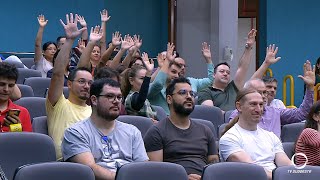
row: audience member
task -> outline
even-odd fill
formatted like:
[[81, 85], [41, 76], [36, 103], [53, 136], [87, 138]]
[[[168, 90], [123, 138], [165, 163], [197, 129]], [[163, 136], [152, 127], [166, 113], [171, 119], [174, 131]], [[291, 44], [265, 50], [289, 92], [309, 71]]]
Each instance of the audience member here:
[[276, 108], [285, 109], [286, 107], [283, 102], [279, 99], [275, 99], [277, 91], [277, 88], [278, 82], [275, 78], [268, 76], [264, 76], [262, 79], [266, 86], [267, 92], [268, 103], [266, 104], [269, 106], [275, 107]]
[[[305, 120], [310, 109], [313, 103], [313, 97], [314, 85], [315, 79], [314, 70], [312, 70], [310, 62], [306, 61], [304, 64], [304, 76], [298, 75], [303, 80], [307, 87], [306, 93], [304, 97], [303, 101], [299, 108], [282, 109], [271, 107], [273, 106], [267, 106], [268, 99], [267, 96], [267, 89], [265, 84], [262, 80], [256, 78], [261, 78], [266, 69], [272, 64], [278, 61], [281, 57], [275, 58], [278, 48], [275, 48], [275, 45], [270, 45], [267, 49], [267, 53], [266, 58], [264, 62], [252, 77], [255, 78], [250, 80], [245, 84], [245, 88], [249, 88], [254, 89], [261, 93], [265, 104], [264, 105], [262, 117], [260, 123], [258, 124], [262, 129], [273, 132], [280, 138], [281, 129], [281, 125], [293, 123], [298, 122]], [[237, 116], [237, 110], [235, 110], [230, 114], [229, 120]]]
[[122, 93], [126, 101], [124, 102], [126, 110], [129, 115], [136, 115], [148, 117], [155, 121], [156, 117], [156, 111], [153, 110], [149, 101], [147, 98], [149, 87], [151, 77], [154, 66], [153, 61], [150, 62], [147, 53], [143, 53], [142, 56], [145, 67], [139, 65], [135, 65], [128, 69], [125, 72], [121, 82], [121, 87]]
[[188, 79], [181, 77], [180, 78], [174, 79], [168, 86], [166, 90], [166, 98], [170, 111], [169, 117], [159, 122], [148, 130], [144, 138], [147, 153], [151, 161], [161, 161], [175, 163], [182, 165], [188, 173], [189, 179], [200, 180], [204, 166], [214, 161], [214, 156], [215, 140], [212, 131], [206, 126], [190, 119], [189, 115], [193, 110], [195, 105], [194, 100], [196, 93], [192, 90], [191, 85]]
[[[0, 132], [17, 131], [27, 131], [31, 132], [32, 131], [32, 127], [30, 117], [30, 115], [27, 109], [21, 106], [14, 104], [10, 99], [10, 97], [14, 90], [18, 76], [18, 71], [16, 67], [14, 65], [3, 62], [0, 62], [0, 118]], [[9, 111], [14, 111], [14, 113], [9, 113]], [[21, 128], [20, 126], [21, 123]]]
[[257, 30], [253, 29], [248, 33], [248, 37], [243, 55], [239, 61], [238, 68], [235, 74], [234, 80], [230, 81], [230, 65], [225, 62], [217, 64], [214, 69], [214, 80], [212, 86], [207, 88], [202, 91], [200, 91], [198, 100], [200, 104], [210, 106], [214, 106], [219, 107], [222, 111], [226, 111], [234, 109], [234, 103], [236, 95], [239, 89], [243, 87], [245, 80], [246, 75], [248, 71], [251, 60], [252, 51], [255, 41], [256, 31]]
[[248, 89], [244, 89], [238, 92], [236, 99], [236, 107], [239, 113], [239, 116], [231, 122], [228, 128], [220, 139], [219, 144], [220, 153], [221, 157], [224, 161], [253, 163], [262, 166], [265, 170], [269, 179], [272, 179], [272, 170], [280, 166], [284, 166], [293, 164], [284, 152], [280, 139], [273, 133], [263, 129], [258, 126], [263, 111], [264, 101], [260, 93], [254, 90]]
[[69, 17], [68, 13], [66, 16], [66, 25], [61, 19], [60, 21], [64, 28], [66, 35], [66, 41], [57, 56], [53, 70], [53, 74], [51, 80], [50, 86], [48, 92], [46, 103], [46, 108], [48, 120], [48, 129], [49, 135], [53, 138], [55, 145], [58, 160], [62, 157], [61, 150], [61, 145], [63, 134], [65, 129], [77, 122], [90, 116], [91, 112], [91, 108], [87, 105], [86, 106], [86, 101], [89, 97], [90, 85], [92, 84], [93, 80], [92, 76], [88, 69], [84, 68], [78, 68], [74, 70], [69, 74], [67, 83], [69, 91], [69, 96], [67, 100], [63, 94], [64, 77], [65, 69], [69, 63], [69, 59], [70, 51], [75, 40], [85, 29], [85, 28], [78, 30], [77, 25], [76, 17], [71, 12]]
[[36, 38], [35, 43], [35, 53], [34, 58], [35, 66], [36, 70], [40, 71], [42, 75], [42, 77], [47, 77], [47, 72], [51, 69], [53, 68], [52, 60], [54, 55], [57, 50], [57, 44], [56, 46], [55, 42], [50, 41], [43, 44], [42, 51], [41, 48], [42, 40], [44, 29], [47, 24], [48, 20], [46, 20], [44, 15], [39, 15], [38, 17], [39, 27]]
[[[205, 88], [207, 88], [212, 84], [213, 80], [213, 66], [211, 56], [210, 44], [209, 46], [205, 41], [202, 45], [202, 52], [203, 56], [206, 61], [207, 67], [207, 78], [203, 78], [199, 79], [191, 77], [186, 77], [190, 81], [192, 88], [193, 91], [198, 92]], [[179, 77], [184, 77], [186, 76], [186, 70], [187, 66], [186, 65], [185, 60], [180, 57], [176, 57], [174, 61], [180, 65], [181, 69], [180, 74], [179, 72]]]
[[170, 113], [166, 99], [166, 93], [165, 95], [166, 88], [171, 81], [171, 80], [175, 79], [179, 77], [179, 72], [181, 71], [181, 67], [175, 62], [174, 61], [176, 55], [174, 51], [174, 46], [171, 42], [167, 44], [167, 49], [166, 58], [161, 66], [161, 67], [154, 80], [149, 86], [148, 99], [150, 101], [151, 105], [155, 105], [159, 106], [163, 108], [167, 115]]
[[295, 153], [302, 153], [306, 155], [308, 159], [305, 159], [305, 157], [299, 155], [295, 156], [296, 164], [298, 165], [305, 164], [306, 160], [307, 161], [307, 165], [318, 166], [320, 166], [320, 103], [318, 100], [311, 108], [310, 113], [309, 111], [308, 117], [305, 123], [305, 128], [300, 135], [297, 141], [295, 149]]
[[92, 113], [90, 117], [72, 126], [65, 131], [62, 147], [63, 156], [64, 160], [84, 164], [91, 167], [97, 179], [115, 179], [115, 174], [118, 168], [123, 165], [132, 162], [147, 161], [148, 159], [145, 149], [140, 131], [134, 126], [115, 120], [119, 115], [120, 107], [122, 96], [119, 83], [111, 79], [98, 79], [92, 85], [90, 91], [90, 95], [92, 106]]

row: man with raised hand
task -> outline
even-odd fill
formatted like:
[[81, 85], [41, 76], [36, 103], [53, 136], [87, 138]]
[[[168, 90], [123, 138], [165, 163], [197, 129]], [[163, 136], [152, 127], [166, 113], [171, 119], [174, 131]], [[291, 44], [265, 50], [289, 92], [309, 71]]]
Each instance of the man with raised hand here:
[[214, 106], [219, 107], [221, 110], [226, 111], [234, 109], [234, 103], [236, 95], [239, 89], [242, 89], [248, 69], [250, 65], [252, 52], [253, 47], [255, 42], [256, 30], [252, 29], [248, 34], [248, 38], [245, 47], [244, 53], [239, 61], [238, 68], [235, 75], [234, 80], [230, 81], [230, 65], [225, 62], [217, 64], [214, 69], [214, 80], [212, 86], [205, 89], [199, 92], [199, 98], [198, 100], [200, 105]]
[[60, 21], [63, 26], [65, 31], [66, 41], [57, 56], [54, 66], [51, 81], [46, 100], [46, 109], [48, 121], [48, 129], [49, 135], [53, 138], [55, 145], [57, 157], [59, 160], [62, 156], [61, 151], [61, 145], [63, 134], [66, 128], [77, 122], [90, 116], [91, 112], [91, 108], [85, 103], [89, 96], [90, 85], [92, 84], [93, 80], [92, 76], [88, 69], [84, 68], [78, 68], [69, 73], [67, 83], [69, 91], [69, 96], [67, 100], [64, 96], [63, 92], [65, 69], [69, 63], [69, 59], [70, 51], [75, 40], [86, 28], [78, 29], [77, 24], [77, 13], [75, 16], [71, 13], [66, 15], [66, 25], [60, 18]]

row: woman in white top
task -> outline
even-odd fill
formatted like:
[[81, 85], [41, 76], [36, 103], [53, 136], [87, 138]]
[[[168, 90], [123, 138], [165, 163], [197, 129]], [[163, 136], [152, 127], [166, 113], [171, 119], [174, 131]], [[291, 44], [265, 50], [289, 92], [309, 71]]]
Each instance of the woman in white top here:
[[57, 50], [57, 46], [55, 42], [51, 42], [51, 41], [44, 43], [41, 51], [41, 47], [44, 28], [47, 24], [48, 20], [45, 19], [44, 15], [39, 15], [38, 17], [39, 27], [36, 38], [35, 43], [35, 54], [34, 59], [36, 70], [38, 70], [41, 72], [42, 76], [42, 77], [46, 77], [49, 70], [53, 68], [53, 64], [52, 63], [53, 57]]

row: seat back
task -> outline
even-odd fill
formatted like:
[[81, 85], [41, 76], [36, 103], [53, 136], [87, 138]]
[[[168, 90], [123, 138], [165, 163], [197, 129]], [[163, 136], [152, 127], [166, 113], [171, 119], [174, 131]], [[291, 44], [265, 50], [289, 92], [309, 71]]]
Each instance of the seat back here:
[[[320, 174], [320, 167], [318, 166], [312, 166], [306, 165], [305, 167], [301, 169], [297, 169], [296, 167], [292, 166], [285, 166], [279, 167], [273, 170], [272, 177], [273, 180], [303, 180], [301, 179], [310, 180], [319, 180]], [[303, 173], [298, 173], [297, 171], [301, 172]]]
[[126, 164], [120, 167], [117, 172], [115, 180], [169, 180], [188, 180], [188, 178], [187, 174], [185, 170], [181, 165], [165, 162], [156, 162], [149, 161], [145, 162], [137, 162]]
[[11, 60], [9, 59], [8, 59], [3, 62], [5, 62], [13, 65], [17, 68], [24, 68], [24, 64], [20, 62]]
[[230, 116], [234, 110], [229, 110], [230, 111], [226, 111], [224, 114], [224, 122], [227, 123], [229, 122], [229, 118]]
[[223, 123], [225, 124], [221, 124], [219, 127], [219, 137], [217, 138], [220, 138], [222, 133], [223, 132], [225, 128], [228, 123]]
[[49, 162], [45, 163], [41, 163], [37, 164], [25, 165], [19, 168], [16, 172], [13, 180], [95, 180], [95, 177], [92, 169], [88, 166], [81, 164], [77, 163], [65, 162]]
[[222, 179], [231, 180], [246, 180], [250, 179], [263, 180], [267, 180], [267, 176], [263, 167], [261, 166], [249, 163], [235, 162], [222, 162], [220, 163], [212, 164], [204, 168], [203, 174], [202, 176], [202, 180], [212, 180], [216, 179], [218, 180]]
[[14, 103], [21, 106], [25, 107], [29, 111], [31, 119], [35, 118], [36, 117], [42, 116], [46, 116], [46, 110], [45, 105], [46, 99], [42, 97], [24, 97], [14, 102]]
[[292, 156], [293, 156], [295, 152], [295, 142], [283, 142], [282, 144], [284, 151], [289, 158], [290, 160]]
[[305, 125], [306, 124], [299, 122], [301, 123], [297, 123], [287, 124], [282, 127], [281, 134], [281, 138], [282, 142], [296, 142], [299, 136], [303, 130]]
[[167, 115], [163, 108], [160, 106], [152, 105], [152, 107], [157, 113], [157, 120], [159, 120], [159, 121], [164, 119], [167, 118]]
[[25, 79], [25, 78], [34, 77], [42, 77], [41, 72], [37, 70], [29, 69], [22, 68], [18, 68], [18, 78], [16, 83], [19, 84], [23, 84]]
[[48, 135], [48, 129], [47, 120], [47, 116], [39, 116], [41, 117], [37, 117], [33, 118], [32, 124], [33, 132], [44, 134]]
[[29, 85], [33, 89], [35, 98], [36, 97], [44, 97], [46, 93], [47, 88], [49, 88], [51, 80], [51, 78], [34, 77], [28, 77], [30, 78], [26, 78], [24, 82], [25, 85]]
[[28, 68], [31, 69], [32, 66], [35, 65], [34, 60], [34, 58], [20, 58], [21, 62]]
[[190, 115], [191, 118], [195, 118], [200, 119], [207, 120], [212, 122], [216, 129], [216, 133], [215, 136], [218, 137], [217, 131], [218, 133], [218, 127], [222, 124], [224, 123], [224, 118], [222, 114], [222, 111], [217, 107], [201, 105], [195, 105], [195, 107], [193, 111]]
[[18, 88], [19, 88], [21, 93], [21, 97], [34, 97], [34, 93], [32, 88], [30, 86], [21, 84], [17, 84]]
[[18, 132], [20, 133], [12, 132], [5, 133], [0, 133], [0, 163], [3, 170], [8, 179], [12, 179], [16, 168], [26, 164], [56, 161], [56, 157], [54, 144], [52, 139], [48, 136], [43, 134], [27, 132]]
[[152, 120], [149, 118], [141, 116], [123, 115], [122, 115], [117, 118], [117, 120], [118, 120], [125, 123], [131, 124], [135, 126], [140, 130], [142, 137], [144, 137], [144, 136], [148, 130], [153, 124]]
[[[63, 89], [63, 93], [66, 99], [68, 99], [69, 94], [69, 90], [68, 87], [64, 86]], [[47, 88], [44, 96], [45, 98], [47, 96], [49, 88]]]

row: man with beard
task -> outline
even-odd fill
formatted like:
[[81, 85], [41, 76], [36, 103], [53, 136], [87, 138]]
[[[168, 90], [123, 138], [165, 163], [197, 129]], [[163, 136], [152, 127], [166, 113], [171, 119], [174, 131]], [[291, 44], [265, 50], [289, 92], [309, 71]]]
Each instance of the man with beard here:
[[46, 100], [46, 109], [48, 121], [48, 129], [49, 135], [53, 138], [55, 145], [57, 158], [60, 159], [62, 158], [61, 149], [61, 144], [64, 131], [70, 126], [75, 123], [90, 116], [91, 112], [91, 108], [86, 104], [86, 100], [89, 98], [89, 94], [90, 86], [93, 82], [93, 78], [91, 74], [88, 69], [84, 68], [78, 68], [73, 71], [69, 73], [67, 83], [69, 91], [69, 96], [67, 100], [64, 96], [63, 91], [65, 70], [69, 63], [69, 57], [70, 51], [75, 40], [85, 29], [83, 28], [78, 31], [76, 19], [77, 15], [74, 17], [72, 13], [70, 13], [70, 18], [68, 14], [66, 15], [67, 19], [67, 24], [65, 24], [60, 20], [65, 30], [66, 36], [66, 40], [60, 51], [57, 56], [53, 69], [53, 74], [51, 78], [51, 81]]
[[166, 98], [170, 111], [169, 117], [161, 121], [156, 125], [149, 129], [144, 138], [147, 153], [151, 161], [161, 161], [175, 163], [182, 165], [187, 172], [190, 180], [200, 180], [201, 178], [203, 167], [214, 160], [214, 151], [215, 143], [214, 136], [211, 130], [206, 126], [197, 122], [190, 120], [189, 115], [194, 109], [194, 100], [196, 93], [192, 89], [188, 79], [181, 77], [180, 78], [174, 79], [168, 86], [166, 90]]
[[92, 113], [90, 118], [77, 123], [72, 126], [65, 131], [62, 147], [63, 156], [64, 160], [83, 164], [91, 167], [95, 175], [96, 179], [115, 179], [116, 169], [125, 164], [132, 162], [147, 161], [148, 157], [145, 150], [142, 137], [140, 131], [135, 126], [117, 121], [116, 119], [119, 115], [122, 96], [119, 83], [111, 79], [106, 78], [97, 80], [91, 85], [90, 96], [92, 108]]

